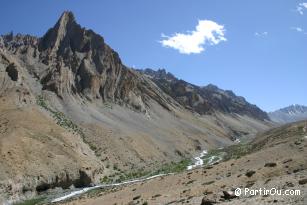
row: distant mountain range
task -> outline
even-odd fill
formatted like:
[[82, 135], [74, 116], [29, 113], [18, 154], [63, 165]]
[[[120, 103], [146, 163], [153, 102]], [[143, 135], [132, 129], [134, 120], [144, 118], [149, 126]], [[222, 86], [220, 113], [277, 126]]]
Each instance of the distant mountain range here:
[[168, 72], [164, 69], [160, 69], [156, 71], [148, 68], [147, 69], [138, 71], [146, 75], [158, 85], [160, 89], [172, 97], [183, 106], [187, 109], [196, 112], [200, 114], [211, 114], [218, 111], [224, 113], [236, 113], [242, 115], [246, 115], [250, 117], [255, 118], [259, 120], [269, 120], [267, 113], [263, 111], [255, 105], [251, 104], [244, 99], [246, 98], [239, 96], [235, 95], [231, 90], [225, 90], [221, 89], [214, 85], [210, 84], [206, 86], [200, 86], [194, 85], [183, 80], [177, 78], [172, 74]]
[[307, 119], [307, 106], [294, 104], [296, 105], [291, 105], [287, 107], [277, 110], [273, 112], [269, 112], [268, 114], [271, 120], [275, 122], [283, 124], [293, 122]]

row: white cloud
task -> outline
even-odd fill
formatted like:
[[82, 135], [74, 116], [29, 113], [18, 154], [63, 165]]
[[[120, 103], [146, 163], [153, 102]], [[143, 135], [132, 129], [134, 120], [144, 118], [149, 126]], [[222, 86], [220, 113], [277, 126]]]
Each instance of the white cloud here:
[[307, 35], [307, 34], [306, 30], [300, 27], [291, 27], [290, 29], [294, 30], [300, 33], [302, 33], [306, 35]]
[[300, 13], [302, 16], [304, 14], [304, 10], [307, 9], [307, 2], [303, 2], [305, 3], [300, 3], [297, 7], [297, 9], [296, 9], [298, 13]]
[[254, 35], [258, 37], [264, 37], [268, 35], [268, 32], [264, 31], [266, 32], [262, 32], [258, 33], [260, 32], [255, 32], [255, 34]]
[[162, 39], [160, 42], [162, 46], [172, 48], [177, 50], [183, 54], [197, 54], [205, 51], [205, 45], [217, 45], [222, 41], [226, 41], [225, 34], [225, 30], [223, 25], [220, 25], [213, 21], [207, 20], [199, 20], [197, 25], [194, 31], [188, 31], [186, 34], [182, 33], [176, 33], [172, 36], [168, 36], [161, 34]]
[[[291, 29], [301, 33], [306, 31], [300, 27], [291, 27]], [[305, 34], [306, 34], [306, 33], [305, 32]]]
[[296, 30], [298, 32], [303, 32], [304, 30], [302, 28], [298, 27], [291, 27], [291, 29]]

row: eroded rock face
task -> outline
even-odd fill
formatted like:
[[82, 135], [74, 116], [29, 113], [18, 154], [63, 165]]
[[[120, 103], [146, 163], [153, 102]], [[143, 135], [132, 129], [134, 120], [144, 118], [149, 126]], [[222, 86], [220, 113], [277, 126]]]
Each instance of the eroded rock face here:
[[40, 181], [35, 188], [38, 193], [46, 191], [49, 189], [57, 187], [60, 187], [64, 189], [67, 189], [73, 185], [74, 187], [79, 188], [85, 187], [91, 185], [89, 184], [93, 183], [92, 179], [93, 177], [85, 171], [83, 170], [79, 170], [79, 175], [71, 177], [68, 172], [63, 175], [59, 175], [54, 178], [56, 179], [49, 179], [45, 181]]
[[180, 80], [170, 73], [169, 73], [162, 69], [155, 71], [151, 69], [147, 69], [143, 70], [138, 71], [147, 75], [165, 92], [171, 96], [179, 102], [183, 106], [200, 114], [211, 114], [217, 111], [228, 113], [234, 113], [243, 115], [247, 115], [254, 118], [261, 120], [269, 120], [267, 113], [266, 113], [260, 109], [255, 105], [248, 103], [243, 97], [237, 96], [230, 90], [223, 90], [214, 85], [210, 84], [206, 86], [202, 87], [197, 86], [189, 83], [183, 80]]
[[49, 30], [40, 40], [38, 45], [41, 61], [48, 66], [48, 70], [45, 75], [41, 76], [41, 80], [44, 89], [56, 92], [58, 96], [62, 97], [68, 94], [75, 95], [79, 95], [92, 101], [97, 99], [101, 100], [127, 104], [133, 108], [142, 111], [146, 111], [146, 102], [147, 98], [152, 98], [167, 107], [166, 100], [156, 97], [162, 93], [156, 93], [156, 88], [151, 85], [143, 78], [139, 76], [133, 71], [123, 65], [118, 54], [105, 43], [103, 38], [91, 30], [86, 29], [77, 24], [73, 15], [71, 12], [65, 12], [61, 17], [54, 27]]
[[64, 12], [54, 27], [50, 29], [42, 38], [38, 38], [27, 35], [17, 35], [9, 34], [1, 37], [1, 47], [17, 57], [30, 73], [39, 79], [44, 89], [54, 92], [61, 98], [65, 100], [68, 95], [75, 97], [80, 97], [90, 101], [94, 101], [98, 100], [102, 102], [109, 101], [124, 105], [139, 111], [146, 112], [147, 101], [150, 99], [156, 101], [165, 108], [170, 109], [169, 105], [175, 102], [167, 98], [159, 88], [145, 77], [123, 65], [118, 54], [105, 43], [103, 37], [90, 30], [81, 27], [76, 21], [71, 12]]

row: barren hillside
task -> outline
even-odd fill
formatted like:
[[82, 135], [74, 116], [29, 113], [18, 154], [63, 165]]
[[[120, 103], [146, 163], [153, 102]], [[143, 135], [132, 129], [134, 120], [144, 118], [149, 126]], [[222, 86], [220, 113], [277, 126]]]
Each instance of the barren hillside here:
[[[219, 162], [189, 171], [153, 179], [140, 183], [124, 186], [96, 189], [89, 192], [83, 195], [58, 204], [76, 205], [121, 204], [187, 204], [210, 205], [216, 204], [223, 205], [290, 204], [305, 205], [307, 201], [307, 165], [306, 161], [307, 155], [307, 121], [292, 124], [276, 128], [257, 136], [251, 143], [234, 145], [223, 149], [212, 150], [204, 158], [215, 156], [219, 156], [225, 152], [223, 161]], [[245, 196], [244, 189], [253, 190], [261, 189], [274, 190], [279, 190], [282, 195], [276, 194], [254, 194], [248, 191]], [[299, 190], [298, 194], [287, 195], [285, 190]], [[236, 197], [233, 192], [239, 187], [242, 191], [242, 195]]]

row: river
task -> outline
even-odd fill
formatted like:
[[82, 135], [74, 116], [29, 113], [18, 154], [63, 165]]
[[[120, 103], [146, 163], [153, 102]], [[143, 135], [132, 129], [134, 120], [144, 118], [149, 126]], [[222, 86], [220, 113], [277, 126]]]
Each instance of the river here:
[[[94, 189], [101, 188], [106, 188], [118, 186], [126, 184], [131, 184], [145, 181], [159, 177], [168, 175], [172, 175], [174, 173], [169, 173], [165, 174], [160, 174], [152, 176], [146, 177], [147, 178], [136, 179], [119, 183], [105, 184], [98, 185], [91, 187], [86, 187], [82, 189], [74, 191], [73, 191], [70, 193], [60, 197], [56, 198], [51, 201], [53, 203], [65, 200], [75, 196], [78, 195], [82, 194]], [[207, 150], [203, 150], [198, 156], [194, 157], [192, 165], [187, 166], [187, 170], [190, 170], [195, 168], [200, 167], [204, 165], [204, 161], [202, 158], [206, 156], [208, 153], [208, 151]], [[207, 164], [209, 165], [215, 162], [220, 160], [221, 159], [217, 158], [219, 156], [211, 156], [209, 159]]]

